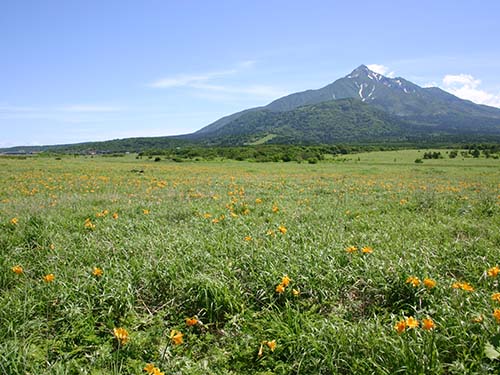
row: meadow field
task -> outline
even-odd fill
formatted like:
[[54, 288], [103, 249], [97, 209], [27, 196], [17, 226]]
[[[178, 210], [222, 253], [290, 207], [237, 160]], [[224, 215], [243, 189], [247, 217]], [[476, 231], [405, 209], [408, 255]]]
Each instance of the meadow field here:
[[421, 164], [413, 163], [425, 151], [409, 150], [348, 155], [313, 164], [216, 161], [178, 163], [126, 157], [55, 157], [0, 158], [0, 374], [366, 374], [500, 374], [500, 206], [500, 159], [480, 158], [426, 160]]

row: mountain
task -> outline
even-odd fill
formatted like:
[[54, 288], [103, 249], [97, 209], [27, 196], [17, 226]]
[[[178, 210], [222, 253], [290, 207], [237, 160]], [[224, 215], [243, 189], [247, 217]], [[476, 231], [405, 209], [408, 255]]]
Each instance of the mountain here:
[[[331, 143], [373, 140], [381, 141], [389, 139], [400, 140], [436, 136], [456, 135], [473, 136], [500, 136], [500, 109], [476, 104], [470, 101], [461, 99], [436, 87], [423, 88], [401, 77], [390, 78], [372, 71], [366, 65], [361, 65], [346, 76], [322, 88], [295, 93], [278, 99], [263, 107], [252, 108], [222, 118], [192, 134], [186, 136], [187, 139], [230, 144], [234, 143], [241, 144], [259, 138], [278, 143], [284, 141], [309, 143], [313, 140]], [[376, 126], [366, 126], [367, 115]], [[361, 111], [363, 116], [355, 114], [350, 111]], [[318, 106], [321, 102], [332, 104]], [[286, 130], [292, 131], [287, 137]]]
[[384, 143], [410, 144], [500, 142], [500, 109], [474, 103], [457, 97], [436, 87], [423, 88], [401, 77], [391, 78], [372, 71], [366, 65], [361, 65], [349, 74], [320, 89], [303, 91], [282, 97], [262, 107], [252, 108], [226, 116], [192, 134], [169, 137], [132, 138], [98, 142], [91, 142], [69, 145], [17, 147], [0, 151], [19, 152], [53, 151], [58, 152], [90, 152], [94, 151], [113, 152], [135, 152], [153, 149], [182, 148], [193, 146], [221, 146], [259, 144], [297, 144]]

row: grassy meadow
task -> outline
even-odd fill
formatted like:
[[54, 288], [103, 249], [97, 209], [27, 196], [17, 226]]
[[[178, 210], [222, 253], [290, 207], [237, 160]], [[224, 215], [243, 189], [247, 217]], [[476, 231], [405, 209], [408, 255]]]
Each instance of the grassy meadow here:
[[500, 360], [494, 358], [500, 348], [500, 160], [480, 158], [424, 160], [422, 164], [413, 163], [425, 151], [410, 150], [346, 155], [314, 164], [220, 161], [179, 163], [122, 157], [0, 158], [0, 374], [468, 374], [500, 374]]

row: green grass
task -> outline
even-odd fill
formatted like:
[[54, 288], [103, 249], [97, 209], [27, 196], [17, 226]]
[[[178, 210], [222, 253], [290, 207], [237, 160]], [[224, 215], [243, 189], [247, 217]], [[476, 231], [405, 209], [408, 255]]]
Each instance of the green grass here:
[[[37, 157], [24, 160], [0, 159], [0, 271], [0, 374], [141, 374], [146, 363], [153, 363], [167, 374], [484, 374], [500, 372], [500, 361], [488, 359], [483, 348], [491, 341], [497, 346], [500, 326], [491, 313], [500, 306], [490, 295], [499, 291], [498, 278], [488, 277], [486, 271], [499, 263], [500, 231], [500, 161], [492, 159], [442, 159], [413, 163], [424, 151], [413, 150], [349, 155], [314, 164], [229, 162], [176, 163], [139, 160], [134, 158], [64, 157], [60, 160]], [[437, 326], [432, 332], [419, 328], [397, 334], [394, 324], [411, 316], [420, 320], [431, 317]], [[409, 276], [437, 280], [436, 288], [414, 287], [405, 282]], [[112, 329], [123, 326], [131, 336], [125, 345], [119, 345]], [[184, 333], [184, 343], [176, 346], [169, 337], [172, 329]], [[286, 274], [292, 279], [281, 295], [274, 290]], [[473, 292], [451, 288], [456, 281], [471, 283]], [[188, 328], [184, 319], [195, 316], [203, 323]], [[264, 343], [262, 356], [257, 355], [263, 342], [277, 340], [274, 352]], [[42, 282], [43, 275], [55, 274], [53, 283]], [[104, 270], [101, 278], [91, 274], [95, 266]], [[83, 226], [88, 217], [95, 226], [92, 230]], [[23, 266], [22, 275], [11, 271], [15, 265]], [[371, 255], [358, 250], [367, 246], [373, 248]], [[358, 252], [346, 253], [348, 246], [357, 246]]]

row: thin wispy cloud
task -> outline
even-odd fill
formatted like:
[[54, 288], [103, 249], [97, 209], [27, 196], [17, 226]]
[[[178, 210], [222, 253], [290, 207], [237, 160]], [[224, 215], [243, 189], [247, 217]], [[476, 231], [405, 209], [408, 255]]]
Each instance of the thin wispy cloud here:
[[78, 104], [76, 105], [72, 105], [53, 107], [46, 106], [48, 107], [35, 106], [37, 107], [23, 106], [0, 105], [0, 118], [24, 118], [28, 119], [45, 118], [63, 118], [67, 119], [67, 116], [72, 114], [76, 115], [93, 114], [114, 113], [124, 111], [126, 108], [103, 105], [90, 105]]
[[[220, 81], [225, 81], [232, 76], [241, 74], [255, 66], [256, 61], [252, 60], [248, 60], [238, 64], [233, 68], [224, 70], [200, 73], [192, 74], [181, 74], [159, 79], [147, 85], [154, 88], [182, 88], [196, 89], [196, 95], [218, 100], [221, 99], [227, 100], [227, 97], [220, 94], [228, 94], [250, 96], [254, 98], [265, 99], [273, 99], [288, 94], [285, 90], [268, 85], [238, 85], [230, 84]], [[202, 91], [201, 95], [199, 91]]]
[[123, 110], [123, 108], [111, 106], [93, 105], [70, 105], [72, 106], [68, 106], [59, 108], [59, 110], [66, 112], [74, 112], [93, 113], [98, 112], [96, 113], [105, 112], [118, 112]]

